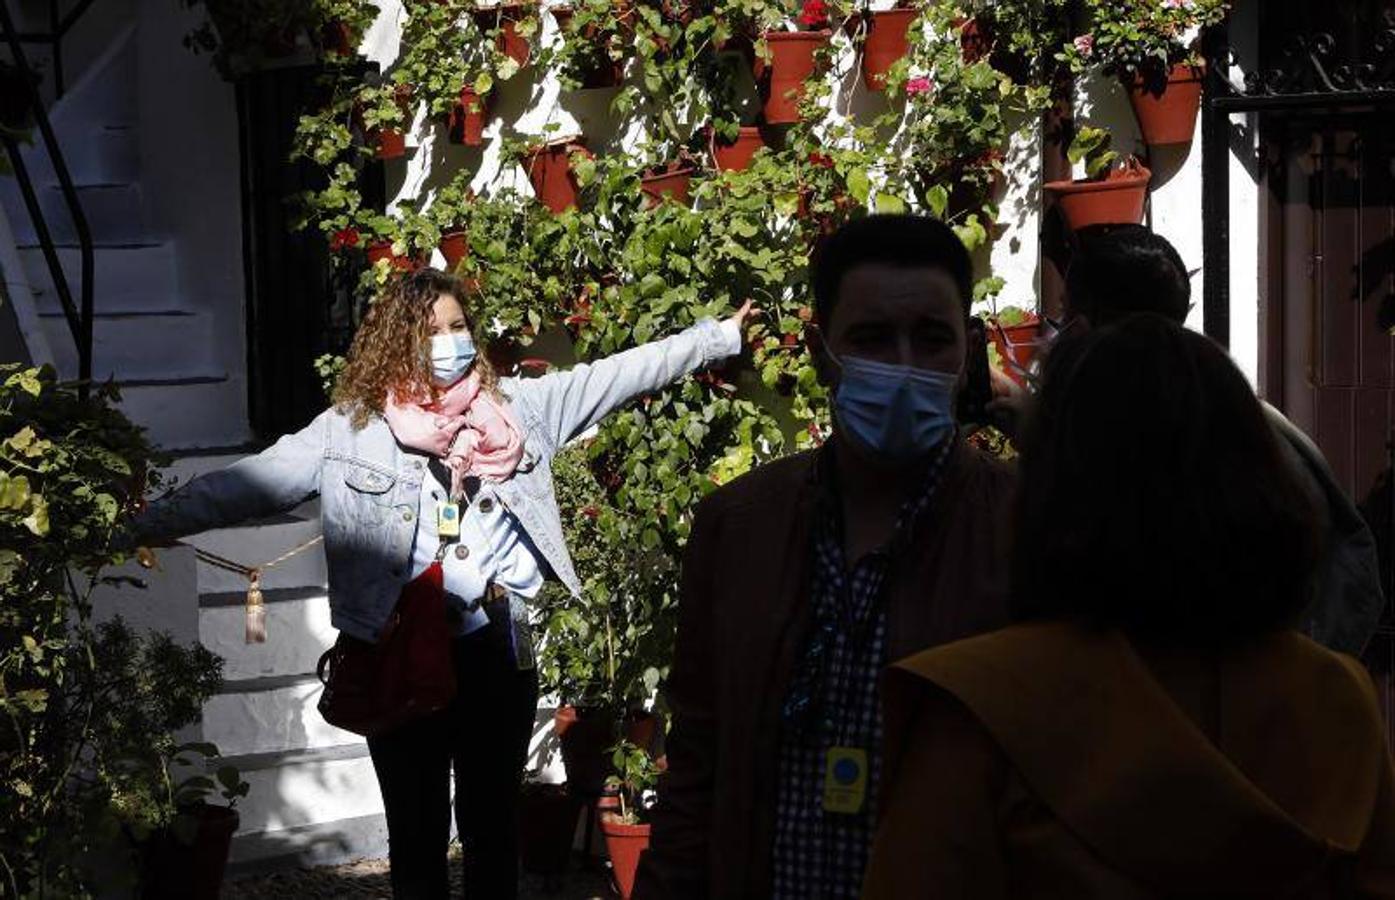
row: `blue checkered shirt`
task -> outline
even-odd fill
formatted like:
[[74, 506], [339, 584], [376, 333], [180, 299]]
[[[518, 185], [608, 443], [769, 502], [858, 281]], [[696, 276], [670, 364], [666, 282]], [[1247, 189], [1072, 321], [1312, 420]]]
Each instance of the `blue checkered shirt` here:
[[[801, 662], [784, 703], [778, 762], [777, 820], [773, 856], [773, 899], [781, 900], [828, 900], [859, 897], [877, 816], [876, 804], [881, 774], [882, 717], [877, 681], [886, 662], [886, 609], [881, 601], [884, 578], [897, 548], [903, 546], [934, 495], [954, 440], [949, 441], [936, 453], [921, 490], [901, 508], [892, 542], [860, 559], [849, 572], [844, 556], [841, 518], [836, 498], [826, 497], [814, 529], [812, 599], [814, 606], [812, 627]], [[826, 753], [833, 746], [860, 748], [868, 755], [867, 797], [858, 814], [829, 813], [822, 808]]]

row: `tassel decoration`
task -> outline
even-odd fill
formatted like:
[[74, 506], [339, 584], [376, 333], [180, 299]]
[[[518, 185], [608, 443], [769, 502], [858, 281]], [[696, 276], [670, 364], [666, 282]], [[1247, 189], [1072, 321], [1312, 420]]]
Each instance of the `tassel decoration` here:
[[256, 643], [265, 643], [267, 639], [265, 602], [260, 584], [261, 572], [255, 569], [249, 573], [249, 586], [245, 607], [245, 642], [249, 644]]

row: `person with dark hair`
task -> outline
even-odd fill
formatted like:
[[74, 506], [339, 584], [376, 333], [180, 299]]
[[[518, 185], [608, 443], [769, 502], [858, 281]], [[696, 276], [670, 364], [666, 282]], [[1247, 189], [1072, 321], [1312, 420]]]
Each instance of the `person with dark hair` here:
[[896, 665], [887, 678], [887, 803], [866, 879], [865, 898], [1057, 898], [1125, 900], [1148, 897], [1395, 897], [1395, 805], [1391, 761], [1374, 684], [1357, 661], [1324, 648], [1296, 631], [1318, 545], [1310, 506], [1244, 377], [1214, 343], [1159, 316], [1143, 314], [1075, 340], [1047, 358], [1042, 393], [1022, 446], [1013, 571], [1013, 627], [925, 652]]
[[[467, 311], [468, 289], [459, 278], [427, 267], [392, 280], [359, 326], [329, 408], [302, 430], [227, 468], [195, 478], [173, 495], [154, 502], [134, 530], [142, 541], [165, 540], [271, 515], [318, 496], [328, 576], [328, 602], [338, 641], [320, 662], [331, 674], [320, 708], [331, 721], [364, 733], [383, 797], [393, 894], [398, 898], [435, 900], [449, 896], [448, 848], [452, 802], [462, 850], [465, 892], [472, 897], [506, 900], [517, 895], [518, 848], [514, 823], [520, 780], [536, 715], [538, 683], [526, 608], [550, 576], [576, 595], [581, 589], [564, 538], [549, 462], [561, 447], [628, 401], [741, 351], [741, 327], [752, 309], [749, 302], [722, 323], [707, 319], [675, 335], [588, 364], [530, 379], [499, 378], [486, 353], [487, 329]], [[404, 683], [425, 681], [440, 689], [433, 706], [394, 694], [365, 714], [366, 699], [381, 698]], [[410, 644], [404, 656], [421, 668], [435, 655], [438, 668], [404, 672], [376, 660], [405, 640]], [[352, 723], [333, 713], [336, 697], [355, 705]], [[336, 688], [335, 672], [360, 673], [360, 683]]]
[[930, 646], [1006, 624], [1007, 508], [1012, 472], [961, 441], [953, 416], [966, 365], [966, 329], [972, 278], [969, 254], [948, 226], [932, 219], [912, 216], [870, 216], [846, 225], [826, 239], [812, 261], [816, 319], [805, 334], [822, 381], [832, 391], [833, 435], [823, 447], [767, 465], [714, 492], [697, 511], [684, 563], [676, 651], [666, 697], [673, 719], [649, 847], [641, 861], [634, 896], [640, 900], [660, 898], [841, 898], [858, 896], [880, 800], [882, 731], [878, 680], [886, 663]]
[[[1263, 412], [1280, 439], [1280, 450], [1312, 501], [1322, 537], [1321, 555], [1311, 578], [1306, 582], [1309, 600], [1300, 626], [1318, 642], [1345, 653], [1360, 654], [1376, 628], [1385, 604], [1375, 539], [1352, 499], [1342, 490], [1317, 445], [1278, 410], [1264, 402]], [[1080, 249], [1069, 268], [1066, 282], [1067, 334], [1113, 323], [1138, 313], [1156, 313], [1181, 325], [1191, 308], [1188, 272], [1178, 252], [1168, 240], [1139, 225], [1094, 226], [1080, 232]]]

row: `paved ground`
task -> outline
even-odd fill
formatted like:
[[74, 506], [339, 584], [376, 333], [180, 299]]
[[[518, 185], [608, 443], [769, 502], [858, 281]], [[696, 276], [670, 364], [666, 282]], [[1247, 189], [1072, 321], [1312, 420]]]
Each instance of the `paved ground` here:
[[[222, 900], [341, 900], [371, 900], [391, 898], [386, 860], [366, 860], [340, 866], [287, 871], [235, 881], [225, 886]], [[606, 900], [615, 896], [610, 890], [608, 874], [599, 868], [600, 862], [585, 867], [578, 857], [573, 863], [560, 885], [545, 885], [539, 876], [525, 875], [521, 885], [520, 900]], [[460, 897], [460, 871], [458, 865], [452, 865], [453, 896]]]

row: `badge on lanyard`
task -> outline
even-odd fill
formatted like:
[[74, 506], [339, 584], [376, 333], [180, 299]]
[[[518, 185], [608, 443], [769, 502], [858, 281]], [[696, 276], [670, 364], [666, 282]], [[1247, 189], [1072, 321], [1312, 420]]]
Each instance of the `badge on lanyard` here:
[[842, 814], [855, 814], [862, 811], [866, 798], [868, 775], [867, 752], [860, 748], [833, 746], [827, 750], [823, 798], [823, 807], [826, 812]]
[[458, 538], [460, 534], [460, 506], [454, 502], [442, 501], [437, 503], [437, 533], [440, 538]]

